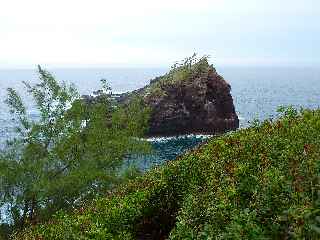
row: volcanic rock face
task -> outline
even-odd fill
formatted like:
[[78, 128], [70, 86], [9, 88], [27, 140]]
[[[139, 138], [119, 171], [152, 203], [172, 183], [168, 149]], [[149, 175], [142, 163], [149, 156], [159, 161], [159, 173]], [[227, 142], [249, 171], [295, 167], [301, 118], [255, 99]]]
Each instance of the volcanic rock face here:
[[201, 134], [215, 134], [237, 129], [239, 126], [239, 122], [230, 92], [232, 87], [217, 73], [213, 66], [208, 64], [205, 58], [200, 64], [190, 67], [191, 70], [181, 72], [181, 68], [177, 71], [155, 79], [150, 81], [150, 85], [131, 93], [120, 96], [119, 101], [121, 102], [128, 101], [132, 95], [138, 95], [142, 97], [146, 105], [151, 108], [151, 114], [150, 125], [147, 136], [167, 136], [196, 133]]

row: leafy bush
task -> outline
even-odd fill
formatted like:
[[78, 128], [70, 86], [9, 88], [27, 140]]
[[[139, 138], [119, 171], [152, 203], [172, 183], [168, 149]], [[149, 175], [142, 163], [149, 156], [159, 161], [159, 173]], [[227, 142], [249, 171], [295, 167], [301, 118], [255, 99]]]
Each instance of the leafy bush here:
[[105, 81], [103, 81], [104, 92], [96, 103], [89, 106], [80, 98], [75, 88], [59, 82], [48, 72], [38, 67], [40, 82], [33, 86], [25, 83], [28, 93], [33, 97], [35, 105], [39, 112], [39, 118], [35, 120], [29, 117], [21, 98], [14, 89], [9, 88], [7, 102], [16, 121], [16, 134], [14, 139], [9, 139], [6, 146], [0, 153], [0, 207], [8, 207], [9, 218], [13, 219], [13, 225], [17, 228], [49, 218], [51, 214], [61, 209], [73, 209], [79, 202], [95, 197], [99, 194], [103, 194], [121, 180], [119, 173], [123, 166], [123, 161], [128, 154], [137, 154], [148, 150], [148, 145], [141, 140], [148, 122], [148, 109], [143, 106], [140, 99], [135, 99], [125, 108], [115, 104], [111, 97], [110, 90]]
[[181, 157], [149, 172], [145, 175], [117, 189], [104, 198], [97, 200], [90, 205], [79, 209], [70, 215], [60, 212], [49, 222], [28, 229], [16, 235], [14, 239], [133, 239], [145, 237], [156, 239], [168, 237], [172, 239], [320, 239], [320, 110], [303, 110], [299, 112], [291, 108], [283, 111], [283, 116], [274, 122], [270, 120], [262, 122], [246, 129], [211, 139], [208, 143]]

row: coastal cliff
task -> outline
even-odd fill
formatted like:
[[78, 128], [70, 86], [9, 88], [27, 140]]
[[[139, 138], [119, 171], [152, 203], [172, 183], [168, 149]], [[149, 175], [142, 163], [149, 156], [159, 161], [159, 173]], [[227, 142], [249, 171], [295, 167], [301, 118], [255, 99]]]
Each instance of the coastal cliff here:
[[213, 66], [209, 65], [206, 57], [196, 60], [192, 57], [173, 67], [169, 73], [151, 80], [149, 85], [132, 92], [120, 95], [117, 100], [122, 103], [127, 102], [134, 96], [141, 96], [146, 106], [151, 107], [151, 114], [148, 136], [164, 136], [199, 133], [202, 134], [215, 134], [237, 129], [239, 126], [239, 120], [234, 108], [233, 99], [230, 92], [232, 87], [218, 74]]

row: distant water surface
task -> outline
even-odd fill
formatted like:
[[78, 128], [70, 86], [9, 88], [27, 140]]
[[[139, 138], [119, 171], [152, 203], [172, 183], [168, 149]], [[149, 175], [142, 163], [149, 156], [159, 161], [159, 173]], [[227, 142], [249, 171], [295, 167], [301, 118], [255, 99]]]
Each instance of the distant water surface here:
[[302, 107], [314, 109], [320, 107], [320, 68], [312, 67], [307, 68], [299, 67], [289, 67], [285, 68], [277, 67], [263, 67], [255, 68], [251, 67], [243, 68], [237, 67], [239, 68], [222, 68], [218, 70], [230, 84], [232, 88], [232, 93], [234, 100], [235, 106], [240, 118], [240, 122], [242, 127], [248, 126], [248, 121], [255, 119], [263, 120], [275, 116], [276, 114], [277, 107], [281, 105], [287, 106], [292, 105], [298, 108]]

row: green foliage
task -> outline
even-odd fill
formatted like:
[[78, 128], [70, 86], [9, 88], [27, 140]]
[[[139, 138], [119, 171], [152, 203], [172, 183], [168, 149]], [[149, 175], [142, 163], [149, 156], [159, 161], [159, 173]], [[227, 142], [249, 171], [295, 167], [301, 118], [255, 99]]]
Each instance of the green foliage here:
[[48, 223], [36, 226], [16, 235], [16, 239], [96, 239], [134, 239], [144, 236], [150, 236], [150, 228], [154, 231], [158, 231], [159, 235], [153, 235], [153, 240], [168, 237], [172, 239], [320, 239], [320, 110], [303, 110], [299, 112], [289, 108], [282, 117], [274, 122], [264, 121], [255, 126], [212, 139], [206, 144], [190, 153], [153, 170], [110, 193], [107, 197], [99, 199], [86, 207], [76, 211], [72, 214], [60, 213]]
[[207, 73], [210, 68], [213, 69], [212, 65], [209, 65], [208, 60], [209, 56], [204, 56], [198, 59], [196, 54], [194, 54], [190, 57], [188, 57], [181, 61], [174, 64], [171, 68], [170, 72], [162, 76], [157, 78], [153, 81], [149, 87], [148, 91], [153, 95], [160, 96], [158, 97], [164, 96], [165, 92], [163, 90], [169, 87], [173, 86], [177, 86], [190, 81], [196, 77], [199, 77]]
[[12, 231], [12, 226], [10, 226], [10, 225], [6, 223], [2, 223], [1, 225], [0, 223], [0, 238], [1, 240], [5, 240], [9, 239], [9, 237]]
[[[119, 172], [123, 167], [123, 160], [129, 154], [143, 153], [149, 149], [149, 145], [139, 139], [143, 134], [147, 125], [149, 113], [148, 109], [144, 108], [139, 99], [134, 100], [125, 108], [115, 105], [111, 95], [111, 90], [106, 81], [102, 80], [103, 92], [98, 102], [90, 105], [81, 100], [75, 88], [64, 83], [59, 84], [51, 74], [39, 67], [39, 73], [40, 83], [33, 86], [25, 83], [28, 92], [33, 98], [40, 115], [38, 120], [30, 119], [21, 98], [14, 89], [8, 89], [7, 103], [16, 120], [17, 126], [17, 136], [12, 140], [8, 141], [6, 147], [0, 155], [0, 205], [7, 207], [16, 227], [23, 227], [29, 223], [34, 223], [50, 217], [52, 213], [62, 209], [66, 210], [74, 208], [87, 199], [91, 199], [99, 194], [104, 194], [125, 177], [119, 176]], [[128, 175], [133, 177], [133, 173]]]

